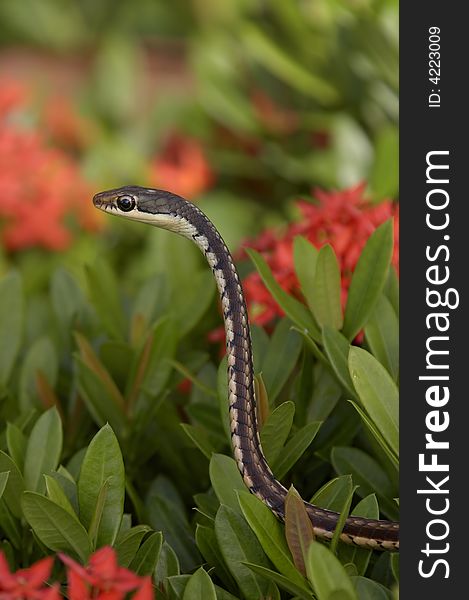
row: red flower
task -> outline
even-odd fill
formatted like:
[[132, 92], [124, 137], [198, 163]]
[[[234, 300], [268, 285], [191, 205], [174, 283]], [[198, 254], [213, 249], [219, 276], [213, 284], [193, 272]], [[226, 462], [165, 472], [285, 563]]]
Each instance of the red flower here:
[[282, 107], [276, 103], [260, 89], [255, 89], [251, 96], [254, 109], [260, 122], [270, 131], [280, 134], [290, 134], [297, 130], [299, 125], [299, 115], [290, 109]]
[[54, 142], [63, 147], [72, 151], [80, 151], [89, 145], [93, 138], [94, 134], [92, 123], [79, 115], [75, 110], [71, 102], [66, 96], [55, 95], [48, 99], [43, 108], [43, 120], [45, 128]]
[[0, 119], [5, 118], [11, 111], [21, 107], [24, 103], [28, 95], [26, 87], [14, 80], [4, 79], [0, 83]]
[[53, 557], [48, 557], [37, 562], [28, 568], [19, 570], [15, 573], [11, 573], [3, 553], [0, 553], [0, 600], [60, 600], [59, 587], [59, 583], [49, 587], [46, 582], [49, 579], [53, 563]]
[[15, 91], [11, 86], [5, 91], [0, 81], [0, 188], [3, 192], [0, 196], [0, 237], [6, 248], [12, 251], [33, 246], [41, 246], [48, 249], [59, 250], [66, 248], [72, 240], [71, 230], [64, 223], [71, 213], [79, 222], [80, 226], [89, 229], [94, 229], [101, 223], [97, 211], [93, 210], [90, 200], [91, 190], [87, 184], [81, 177], [75, 163], [61, 150], [49, 147], [41, 135], [33, 129], [22, 129], [7, 119], [2, 120], [2, 113], [7, 116], [12, 108], [17, 108], [20, 101], [20, 90]]
[[150, 178], [152, 185], [164, 189], [169, 189], [182, 196], [190, 198], [196, 197], [211, 186], [214, 180], [214, 174], [208, 163], [207, 159], [199, 142], [193, 139], [174, 134], [169, 139], [160, 155], [154, 160], [151, 166]]
[[[277, 280], [284, 289], [297, 297], [301, 297], [300, 287], [294, 270], [293, 257], [293, 240], [296, 235], [302, 235], [318, 248], [327, 243], [332, 245], [339, 261], [342, 277], [342, 302], [345, 303], [351, 276], [365, 243], [375, 228], [387, 219], [394, 216], [394, 246], [393, 265], [398, 268], [399, 228], [399, 208], [390, 201], [385, 201], [377, 205], [371, 205], [364, 197], [365, 183], [339, 192], [314, 191], [319, 204], [302, 201], [298, 203], [303, 218], [299, 222], [291, 224], [282, 235], [269, 231], [264, 232], [258, 239], [246, 244], [262, 253]], [[253, 271], [244, 281], [244, 286], [252, 320], [261, 325], [267, 325], [275, 316], [284, 314], [266, 289], [258, 273]]]
[[64, 554], [59, 554], [60, 558], [68, 566], [68, 594], [69, 600], [124, 600], [127, 593], [136, 590], [136, 594], [133, 596], [134, 600], [153, 600], [153, 589], [150, 577], [140, 577], [128, 570], [118, 565], [115, 551], [110, 547], [103, 547], [91, 556], [87, 567], [82, 566]]

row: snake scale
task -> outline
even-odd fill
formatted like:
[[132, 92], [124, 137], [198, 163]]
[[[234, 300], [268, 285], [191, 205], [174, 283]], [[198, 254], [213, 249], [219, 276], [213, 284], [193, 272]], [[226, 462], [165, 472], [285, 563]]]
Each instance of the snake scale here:
[[[93, 201], [95, 206], [101, 210], [169, 230], [193, 240], [204, 255], [213, 272], [220, 296], [225, 327], [228, 377], [229, 411], [233, 454], [245, 484], [249, 490], [264, 502], [280, 520], [285, 518], [285, 501], [287, 490], [274, 476], [266, 461], [261, 448], [256, 411], [252, 350], [247, 310], [239, 277], [231, 255], [216, 228], [198, 207], [181, 197], [167, 191], [135, 186], [127, 186], [95, 194]], [[372, 549], [395, 551], [399, 549], [399, 523], [349, 516], [346, 521], [339, 538], [347, 543]], [[306, 510], [312, 522], [315, 535], [328, 539], [332, 538], [340, 514], [304, 502]]]

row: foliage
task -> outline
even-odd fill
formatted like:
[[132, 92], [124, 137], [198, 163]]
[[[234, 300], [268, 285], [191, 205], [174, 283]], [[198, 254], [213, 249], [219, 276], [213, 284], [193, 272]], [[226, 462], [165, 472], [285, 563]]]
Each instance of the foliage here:
[[[0, 79], [0, 579], [0, 597], [76, 598], [134, 595], [135, 600], [162, 599], [391, 599], [398, 586], [398, 556], [345, 546], [337, 540], [346, 515], [398, 519], [398, 329], [397, 86], [396, 0], [290, 2], [247, 0], [201, 2], [52, 0], [0, 2], [1, 49], [15, 56], [19, 47], [53, 81], [44, 85], [10, 77]], [[274, 474], [289, 487], [284, 525], [255, 497], [248, 494], [231, 454], [225, 360], [220, 356], [221, 316], [212, 276], [194, 245], [169, 233], [103, 218], [90, 204], [91, 191], [133, 182], [170, 189], [194, 200], [212, 219], [235, 254], [249, 302], [262, 447]], [[343, 515], [330, 544], [317, 540], [299, 496]], [[79, 75], [69, 88], [53, 78], [54, 62]], [[171, 67], [155, 76], [152, 65], [166, 62]]]
[[[219, 183], [210, 196], [221, 202], [241, 201], [263, 220], [262, 208], [273, 207], [285, 211], [285, 200], [318, 184], [327, 189], [348, 186], [367, 179], [374, 200], [397, 195], [397, 64], [397, 0], [287, 2], [277, 0], [267, 3], [256, 0], [217, 2], [145, 0], [117, 3], [106, 0], [95, 6], [87, 0], [71, 1], [42, 0], [40, 7], [29, 1], [4, 0], [0, 8], [0, 33], [4, 44], [20, 43], [50, 49], [65, 56], [91, 56], [91, 64], [81, 85], [79, 97], [83, 112], [99, 121], [96, 133], [83, 158], [86, 173], [105, 187], [130, 181], [167, 182], [167, 174], [177, 168], [181, 151], [185, 165], [189, 161], [196, 175], [184, 175], [183, 189], [187, 191], [187, 180], [212, 180], [192, 149], [177, 148], [181, 135], [201, 141], [207, 152], [211, 170]], [[165, 43], [168, 47], [170, 65], [189, 82], [179, 82], [177, 77], [167, 81], [141, 80], [149, 61], [165, 60]], [[182, 68], [174, 62], [186, 61]]]
[[[285, 530], [265, 506], [247, 492], [230, 453], [227, 425], [225, 366], [217, 367], [212, 348], [198, 336], [206, 312], [213, 303], [212, 292], [189, 326], [178, 321], [170, 303], [161, 304], [161, 285], [145, 283], [127, 299], [105, 260], [87, 268], [88, 294], [74, 277], [60, 268], [53, 276], [49, 293], [43, 296], [47, 326], [38, 322], [37, 300], [22, 291], [21, 276], [13, 273], [2, 280], [1, 314], [11, 313], [0, 330], [0, 364], [7, 366], [2, 375], [2, 412], [7, 421], [0, 457], [2, 480], [0, 526], [3, 532], [2, 549], [12, 565], [25, 566], [51, 552], [62, 552], [83, 564], [95, 550], [107, 546], [115, 547], [120, 563], [141, 575], [151, 575], [167, 597], [242, 597], [247, 599], [279, 595], [279, 589], [302, 598], [326, 598], [336, 589], [351, 597], [381, 597], [385, 590], [375, 577], [388, 586], [395, 573], [386, 555], [378, 558], [366, 550], [335, 547], [336, 557], [312, 538], [298, 505], [290, 502]], [[306, 269], [303, 260], [295, 263], [302, 287], [308, 291], [311, 279], [324, 293], [310, 298], [308, 307], [274, 286], [271, 272], [259, 254], [250, 254], [261, 275], [287, 316], [279, 321], [270, 337], [255, 326], [253, 338], [257, 372], [264, 372], [262, 444], [275, 475], [291, 482], [308, 497], [321, 506], [342, 512], [363, 498], [353, 509], [356, 513], [377, 516], [378, 508], [388, 518], [397, 518], [397, 408], [395, 338], [394, 272], [391, 266], [392, 228], [388, 221], [369, 238], [354, 272], [343, 319], [340, 301], [340, 283], [333, 269]], [[367, 339], [368, 324], [385, 300], [393, 315], [381, 329], [392, 332], [389, 339], [382, 335], [376, 355]], [[366, 327], [364, 348], [349, 342], [361, 327]], [[189, 395], [179, 385], [186, 374], [193, 380]], [[336, 307], [339, 319], [320, 309], [325, 304]], [[201, 301], [186, 297], [188, 315]], [[333, 581], [322, 580], [323, 562], [325, 571], [335, 573]], [[199, 568], [203, 564], [211, 568], [212, 581]], [[12, 328], [21, 345], [9, 344]], [[186, 252], [186, 245], [176, 245], [176, 252]], [[373, 252], [376, 243], [387, 252]], [[367, 285], [372, 273], [375, 285]]]

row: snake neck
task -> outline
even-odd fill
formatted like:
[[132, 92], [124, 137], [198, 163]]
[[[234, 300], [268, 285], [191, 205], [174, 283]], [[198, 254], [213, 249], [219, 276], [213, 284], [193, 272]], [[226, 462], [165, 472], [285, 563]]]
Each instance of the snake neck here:
[[[285, 499], [288, 491], [274, 476], [266, 461], [260, 444], [254, 387], [253, 357], [247, 309], [238, 273], [232, 258], [219, 233], [209, 219], [193, 204], [183, 201], [178, 207], [174, 218], [159, 225], [193, 240], [204, 254], [216, 281], [221, 301], [226, 337], [230, 429], [234, 457], [244, 482], [248, 489], [265, 503], [282, 521], [285, 517]], [[345, 542], [363, 547], [385, 550], [398, 550], [399, 524], [356, 517], [348, 517], [340, 537]], [[305, 502], [305, 508], [313, 524], [315, 535], [331, 539], [339, 518], [338, 514]]]
[[280, 517], [284, 517], [284, 501], [287, 491], [275, 478], [264, 457], [259, 436], [256, 401], [254, 387], [254, 378], [252, 348], [247, 309], [238, 273], [231, 255], [218, 232], [213, 225], [197, 207], [192, 207], [197, 213], [192, 215], [193, 220], [204, 219], [203, 235], [197, 232], [201, 231], [200, 223], [196, 222], [194, 230], [189, 229], [177, 232], [193, 239], [203, 253], [213, 273], [220, 296], [225, 329], [230, 425], [231, 439], [234, 457], [245, 484], [249, 490], [264, 502]]

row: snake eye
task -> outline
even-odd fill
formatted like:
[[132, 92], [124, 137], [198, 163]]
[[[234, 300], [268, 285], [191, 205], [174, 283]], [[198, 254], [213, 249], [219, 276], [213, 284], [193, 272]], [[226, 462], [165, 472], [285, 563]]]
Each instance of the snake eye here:
[[119, 197], [118, 196], [116, 203], [118, 208], [124, 212], [128, 212], [134, 209], [135, 205], [135, 201], [133, 197], [128, 195], [124, 195]]

